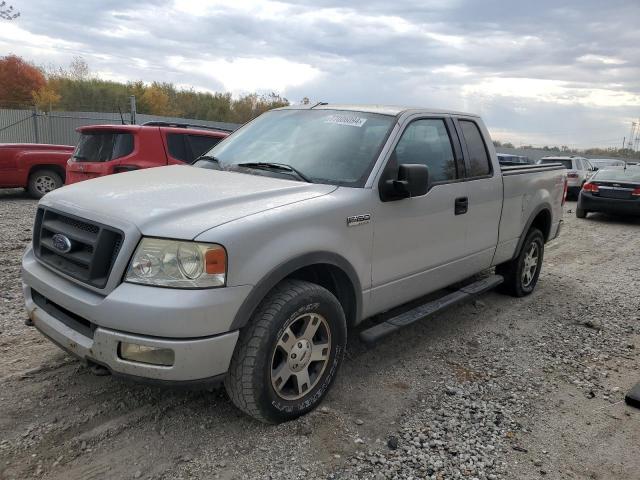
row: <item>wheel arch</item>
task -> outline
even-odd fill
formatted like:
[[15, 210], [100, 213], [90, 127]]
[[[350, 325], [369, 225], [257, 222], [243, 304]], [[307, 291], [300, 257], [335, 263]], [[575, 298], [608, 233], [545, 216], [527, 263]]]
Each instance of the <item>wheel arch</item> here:
[[276, 267], [261, 279], [257, 283], [238, 310], [231, 325], [230, 330], [242, 328], [249, 320], [260, 303], [273, 288], [285, 279], [299, 279], [315, 283], [325, 288], [335, 295], [344, 310], [348, 326], [355, 325], [360, 318], [362, 310], [362, 293], [360, 281], [354, 268], [344, 257], [331, 252], [313, 252], [290, 260]]
[[66, 180], [66, 170], [62, 166], [55, 164], [36, 164], [31, 166], [28, 172], [27, 177], [27, 182], [35, 172], [39, 170], [50, 170], [55, 172], [59, 174], [64, 184]]
[[552, 222], [551, 205], [544, 203], [532, 212], [523, 230], [517, 245], [513, 258], [516, 258], [520, 253], [528, 232], [533, 228], [537, 228], [542, 232], [545, 243], [548, 241], [551, 231]]

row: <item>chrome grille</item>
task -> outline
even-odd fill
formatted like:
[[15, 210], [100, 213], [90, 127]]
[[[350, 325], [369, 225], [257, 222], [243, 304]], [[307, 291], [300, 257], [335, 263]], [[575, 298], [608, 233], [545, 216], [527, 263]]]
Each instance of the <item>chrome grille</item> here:
[[[123, 233], [117, 229], [48, 208], [40, 207], [37, 213], [34, 229], [34, 252], [40, 260], [51, 267], [76, 279], [98, 288], [104, 288], [121, 247], [123, 239]], [[71, 247], [68, 251], [57, 248], [53, 238], [57, 234], [61, 234], [69, 240]]]

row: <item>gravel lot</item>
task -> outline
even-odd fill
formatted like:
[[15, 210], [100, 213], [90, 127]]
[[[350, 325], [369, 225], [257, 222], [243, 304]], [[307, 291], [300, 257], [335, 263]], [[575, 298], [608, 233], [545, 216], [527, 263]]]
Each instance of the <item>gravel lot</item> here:
[[185, 479], [190, 478], [294, 478], [567, 479], [639, 479], [640, 411], [624, 406], [623, 393], [640, 380], [638, 353], [640, 346], [640, 220], [594, 216], [578, 221], [573, 214], [575, 202], [567, 203], [562, 237], [547, 246], [545, 262], [536, 293], [522, 300], [493, 293], [387, 338], [372, 350], [353, 340], [345, 364], [323, 407], [302, 419], [278, 426], [261, 425], [238, 413], [223, 392], [170, 390], [134, 384], [110, 377], [97, 377], [25, 324], [18, 268], [21, 255], [29, 241], [36, 203], [15, 189], [0, 193], [0, 478], [92, 479], [107, 478]]

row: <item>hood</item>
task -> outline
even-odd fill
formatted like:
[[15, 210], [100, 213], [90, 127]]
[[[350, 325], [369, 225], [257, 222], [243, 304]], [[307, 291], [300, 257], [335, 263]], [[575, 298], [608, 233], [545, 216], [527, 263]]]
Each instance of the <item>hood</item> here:
[[111, 175], [70, 185], [56, 190], [48, 194], [41, 200], [42, 204], [90, 219], [116, 219], [134, 224], [144, 235], [183, 239], [193, 239], [201, 232], [225, 223], [274, 208], [328, 194], [338, 187], [332, 185], [314, 184], [271, 177], [183, 166], [168, 166]]

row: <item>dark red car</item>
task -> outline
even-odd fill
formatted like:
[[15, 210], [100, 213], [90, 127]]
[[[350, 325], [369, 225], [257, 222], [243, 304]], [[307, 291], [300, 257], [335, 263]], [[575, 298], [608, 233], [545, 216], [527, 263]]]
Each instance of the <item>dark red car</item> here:
[[74, 150], [74, 146], [42, 144], [25, 144], [0, 144], [0, 188], [25, 188], [32, 197], [39, 198], [50, 191], [62, 186], [65, 181], [65, 170], [67, 162]]
[[75, 151], [66, 166], [66, 183], [69, 184], [115, 173], [174, 164], [189, 164], [211, 148], [231, 132], [222, 130], [184, 124], [159, 122], [150, 122], [142, 125], [96, 125], [81, 127], [77, 129], [81, 136]]

